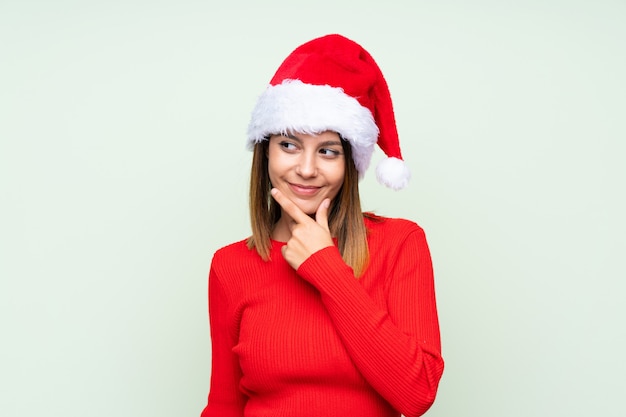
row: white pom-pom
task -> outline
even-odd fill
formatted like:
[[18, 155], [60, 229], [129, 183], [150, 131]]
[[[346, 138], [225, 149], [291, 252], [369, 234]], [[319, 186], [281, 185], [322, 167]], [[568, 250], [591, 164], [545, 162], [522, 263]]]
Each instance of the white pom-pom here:
[[392, 157], [381, 160], [378, 164], [376, 170], [376, 176], [379, 182], [391, 189], [398, 190], [405, 188], [409, 181], [411, 176], [410, 172], [403, 160], [393, 157]]

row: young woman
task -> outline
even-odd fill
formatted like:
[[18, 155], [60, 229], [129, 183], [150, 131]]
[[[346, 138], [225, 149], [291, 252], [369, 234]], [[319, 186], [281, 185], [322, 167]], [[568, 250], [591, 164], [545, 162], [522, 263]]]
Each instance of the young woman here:
[[361, 211], [358, 183], [368, 166], [376, 143], [388, 157], [377, 167], [378, 180], [396, 190], [405, 186], [410, 176], [401, 157], [393, 110], [386, 82], [372, 57], [357, 43], [338, 35], [329, 35], [301, 45], [282, 63], [265, 92], [261, 95], [252, 114], [248, 142], [253, 151], [250, 194], [252, 236], [215, 252], [209, 276], [209, 308], [212, 344], [212, 372], [210, 393], [202, 417], [390, 417], [422, 415], [433, 404], [443, 369], [431, 260], [423, 230], [412, 221], [379, 217]]

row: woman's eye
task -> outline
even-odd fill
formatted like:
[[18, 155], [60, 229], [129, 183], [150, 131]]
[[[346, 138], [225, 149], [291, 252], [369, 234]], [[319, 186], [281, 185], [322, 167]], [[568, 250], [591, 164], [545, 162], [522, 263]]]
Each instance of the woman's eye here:
[[289, 142], [284, 141], [279, 144], [282, 148], [286, 150], [293, 151], [297, 149], [295, 144], [290, 142]]
[[322, 148], [324, 149], [320, 149], [320, 153], [325, 156], [331, 157], [335, 157], [340, 155], [342, 153], [339, 151], [334, 149], [326, 148]]

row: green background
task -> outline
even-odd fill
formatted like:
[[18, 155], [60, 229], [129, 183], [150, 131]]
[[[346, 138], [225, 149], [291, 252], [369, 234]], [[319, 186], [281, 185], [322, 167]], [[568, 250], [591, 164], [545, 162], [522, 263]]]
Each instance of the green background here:
[[[626, 4], [622, 1], [326, 1], [68, 1], [0, 0], [0, 416], [41, 416], [198, 416], [205, 403], [210, 377], [210, 347], [206, 294], [209, 263], [215, 249], [248, 236], [247, 191], [250, 157], [244, 146], [249, 111], [280, 63], [299, 43], [335, 31], [357, 40], [374, 55], [387, 78], [393, 96], [404, 156], [414, 176], [408, 189], [396, 193], [376, 184], [372, 168], [362, 182], [363, 209], [414, 220], [425, 228], [433, 253], [446, 369], [430, 417], [623, 416], [626, 366], [625, 248], [626, 64]], [[376, 152], [372, 167], [383, 157]]]

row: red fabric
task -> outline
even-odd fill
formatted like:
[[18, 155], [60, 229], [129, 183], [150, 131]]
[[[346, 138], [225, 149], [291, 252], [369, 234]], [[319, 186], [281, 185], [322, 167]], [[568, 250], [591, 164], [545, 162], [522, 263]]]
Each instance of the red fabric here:
[[336, 247], [325, 248], [308, 258], [296, 272], [283, 260], [280, 249], [284, 243], [273, 242], [270, 262], [265, 262], [242, 241], [219, 250], [214, 256], [209, 276], [209, 306], [212, 342], [212, 376], [208, 403], [201, 417], [309, 417], [335, 417], [356, 416], [365, 417], [418, 416], [426, 412], [434, 400], [443, 368], [430, 253], [423, 230], [414, 223], [405, 220], [381, 218], [379, 222], [366, 219], [371, 262], [363, 276], [357, 280], [343, 261]]
[[377, 63], [368, 51], [354, 41], [337, 34], [331, 34], [311, 40], [297, 47], [282, 63], [271, 80], [270, 85], [277, 85], [288, 79], [301, 81], [307, 84], [318, 85], [327, 85], [343, 89], [346, 94], [358, 100], [361, 105], [370, 111], [380, 131], [378, 145], [388, 157], [402, 158], [392, 101], [387, 83]]

